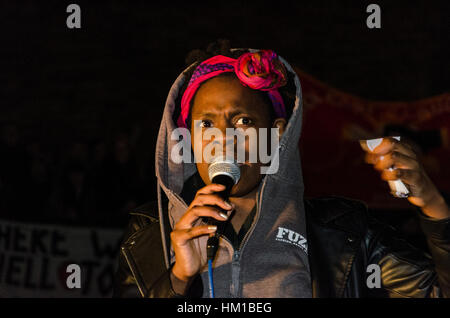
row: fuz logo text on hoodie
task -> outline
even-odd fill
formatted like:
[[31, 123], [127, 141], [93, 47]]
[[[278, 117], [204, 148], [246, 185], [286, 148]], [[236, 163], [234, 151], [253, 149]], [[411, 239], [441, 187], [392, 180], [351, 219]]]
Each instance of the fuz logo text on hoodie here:
[[307, 240], [300, 234], [294, 231], [282, 227], [278, 227], [278, 232], [276, 238], [277, 241], [280, 241], [289, 243], [297, 246], [303, 249], [304, 252], [307, 253]]

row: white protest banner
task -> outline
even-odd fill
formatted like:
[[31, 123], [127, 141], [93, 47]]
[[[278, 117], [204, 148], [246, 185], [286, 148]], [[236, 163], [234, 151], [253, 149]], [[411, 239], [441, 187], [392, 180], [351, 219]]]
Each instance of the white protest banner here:
[[[122, 230], [112, 229], [74, 227], [58, 225], [38, 225], [0, 220], [0, 297], [110, 297], [112, 293], [113, 281], [122, 234]], [[73, 277], [79, 274], [80, 284], [73, 283]], [[79, 266], [72, 266], [68, 268], [71, 263]]]

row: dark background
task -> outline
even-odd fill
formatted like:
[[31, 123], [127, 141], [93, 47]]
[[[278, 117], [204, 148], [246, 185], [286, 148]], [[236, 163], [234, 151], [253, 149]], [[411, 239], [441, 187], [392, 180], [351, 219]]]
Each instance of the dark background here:
[[270, 48], [304, 71], [333, 87], [361, 97], [374, 100], [410, 101], [445, 93], [449, 87], [449, 1], [373, 1], [381, 6], [382, 29], [368, 29], [366, 25], [368, 1], [236, 1], [196, 3], [191, 1], [155, 3], [151, 1], [75, 1], [81, 8], [81, 29], [67, 29], [66, 24], [68, 1], [2, 1], [0, 8], [0, 30], [1, 90], [0, 125], [2, 129], [2, 146], [0, 154], [0, 217], [31, 222], [51, 222], [86, 225], [123, 227], [126, 222], [126, 211], [155, 197], [153, 150], [167, 92], [175, 79], [184, 68], [184, 58], [191, 49], [202, 48], [219, 37], [230, 39], [233, 47]]

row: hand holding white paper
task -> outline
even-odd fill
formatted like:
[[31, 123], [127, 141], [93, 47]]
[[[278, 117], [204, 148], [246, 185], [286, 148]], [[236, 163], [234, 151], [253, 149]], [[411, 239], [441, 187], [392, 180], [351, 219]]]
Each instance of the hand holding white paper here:
[[[406, 198], [409, 196], [410, 192], [407, 187], [401, 180], [397, 179], [398, 180], [392, 180], [388, 181], [389, 187], [390, 185], [391, 193], [396, 197], [402, 198]], [[383, 140], [383, 138], [378, 138], [374, 139], [366, 140], [366, 144], [368, 148], [372, 151], [378, 146], [380, 145]], [[399, 141], [400, 141], [400, 136], [394, 136], [396, 137], [391, 137], [393, 138]], [[392, 167], [387, 170], [392, 171], [397, 169]]]

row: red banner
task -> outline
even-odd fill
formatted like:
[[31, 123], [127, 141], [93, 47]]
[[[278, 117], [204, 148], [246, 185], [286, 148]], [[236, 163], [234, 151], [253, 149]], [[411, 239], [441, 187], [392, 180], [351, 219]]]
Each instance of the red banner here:
[[340, 91], [324, 84], [296, 68], [302, 84], [304, 103], [304, 118], [300, 145], [305, 183], [305, 192], [307, 196], [316, 196], [333, 194], [346, 196], [363, 200], [373, 208], [391, 208], [402, 209], [412, 206], [405, 200], [391, 197], [388, 185], [372, 167], [364, 162], [364, 154], [357, 140], [381, 137], [387, 135], [402, 135], [405, 131], [423, 153], [420, 155], [421, 161], [430, 177], [442, 192], [450, 193], [450, 149], [449, 145], [450, 135], [450, 93], [411, 102], [383, 102], [366, 100]]

